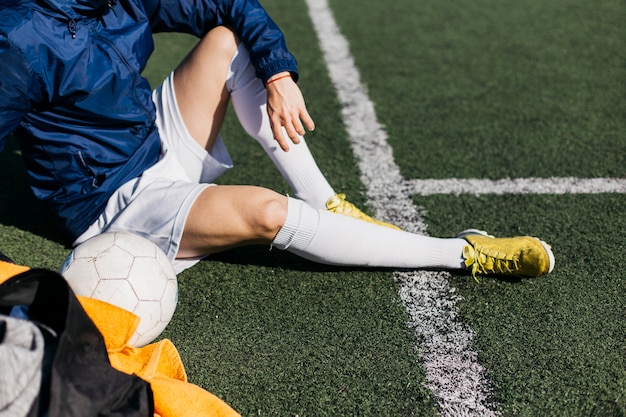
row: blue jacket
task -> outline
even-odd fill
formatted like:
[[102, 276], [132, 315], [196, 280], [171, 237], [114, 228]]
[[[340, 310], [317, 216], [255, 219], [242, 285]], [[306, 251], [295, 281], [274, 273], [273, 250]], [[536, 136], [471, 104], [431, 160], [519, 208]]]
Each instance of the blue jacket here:
[[259, 78], [264, 81], [277, 72], [290, 71], [297, 76], [295, 59], [287, 50], [282, 33], [256, 0], [0, 0], [0, 151], [4, 146], [8, 135], [16, 130], [33, 192], [58, 218], [73, 240], [96, 220], [113, 191], [155, 163], [159, 157], [160, 141], [154, 124], [155, 111], [151, 98], [151, 87], [141, 74], [154, 48], [152, 34], [158, 32], [185, 32], [201, 37], [214, 27], [223, 25], [231, 28], [248, 48]]

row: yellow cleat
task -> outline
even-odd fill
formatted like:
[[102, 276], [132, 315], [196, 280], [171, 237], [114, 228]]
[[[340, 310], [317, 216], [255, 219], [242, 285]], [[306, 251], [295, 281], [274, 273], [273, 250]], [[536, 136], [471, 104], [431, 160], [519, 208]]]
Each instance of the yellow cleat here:
[[326, 207], [328, 211], [348, 216], [368, 222], [398, 230], [402, 230], [400, 228], [392, 224], [380, 221], [368, 216], [351, 203], [346, 200], [346, 194], [336, 194], [327, 200]]
[[553, 270], [555, 262], [554, 256], [550, 246], [546, 243], [534, 237], [525, 236], [506, 238], [495, 238], [477, 230], [468, 230], [456, 236], [464, 238], [469, 244], [463, 250], [464, 263], [467, 269], [478, 282], [477, 275], [506, 275], [524, 277], [538, 277], [549, 273]]

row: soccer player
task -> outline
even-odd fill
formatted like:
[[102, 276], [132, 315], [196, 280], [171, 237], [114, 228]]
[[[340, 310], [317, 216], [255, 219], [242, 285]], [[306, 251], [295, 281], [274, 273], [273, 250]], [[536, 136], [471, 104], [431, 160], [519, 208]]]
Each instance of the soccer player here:
[[[314, 126], [297, 83], [298, 75], [295, 59], [286, 47], [283, 34], [256, 0], [0, 0], [0, 149], [9, 134], [16, 131], [33, 193], [47, 206], [76, 245], [105, 231], [128, 231], [150, 239], [162, 248], [179, 272], [207, 255], [246, 244], [266, 244], [325, 264], [401, 268], [436, 268], [468, 270], [474, 275], [507, 274], [534, 277], [551, 272], [555, 261], [549, 245], [533, 237], [494, 238], [472, 229], [454, 238], [442, 239], [405, 232], [366, 216], [333, 190], [316, 165], [302, 136]], [[211, 183], [232, 165], [219, 131], [230, 101], [243, 128], [260, 143], [294, 191], [294, 199], [261, 187], [215, 185]], [[153, 91], [141, 73], [153, 49], [152, 34], [158, 32], [183, 32], [198, 35], [199, 43], [165, 81]]]

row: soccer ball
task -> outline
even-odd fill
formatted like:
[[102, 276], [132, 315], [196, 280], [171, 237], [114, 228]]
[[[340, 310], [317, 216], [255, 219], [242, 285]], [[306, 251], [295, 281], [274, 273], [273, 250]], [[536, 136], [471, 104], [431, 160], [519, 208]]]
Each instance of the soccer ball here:
[[61, 268], [60, 272], [68, 282], [73, 291], [78, 295], [92, 298], [107, 302], [134, 313], [140, 318], [139, 326], [130, 341], [131, 346], [140, 347], [149, 343], [162, 333], [174, 314], [177, 302], [177, 278], [169, 259], [159, 247], [145, 238], [130, 233], [118, 232], [108, 232], [96, 236], [77, 246], [66, 258]]

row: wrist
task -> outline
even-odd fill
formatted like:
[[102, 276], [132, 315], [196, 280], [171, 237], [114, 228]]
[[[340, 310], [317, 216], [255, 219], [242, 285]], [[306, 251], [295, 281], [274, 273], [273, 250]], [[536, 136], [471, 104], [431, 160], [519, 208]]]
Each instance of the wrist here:
[[265, 84], [266, 86], [276, 81], [287, 78], [292, 78], [292, 77], [291, 73], [287, 71], [284, 71], [273, 75], [267, 80]]

